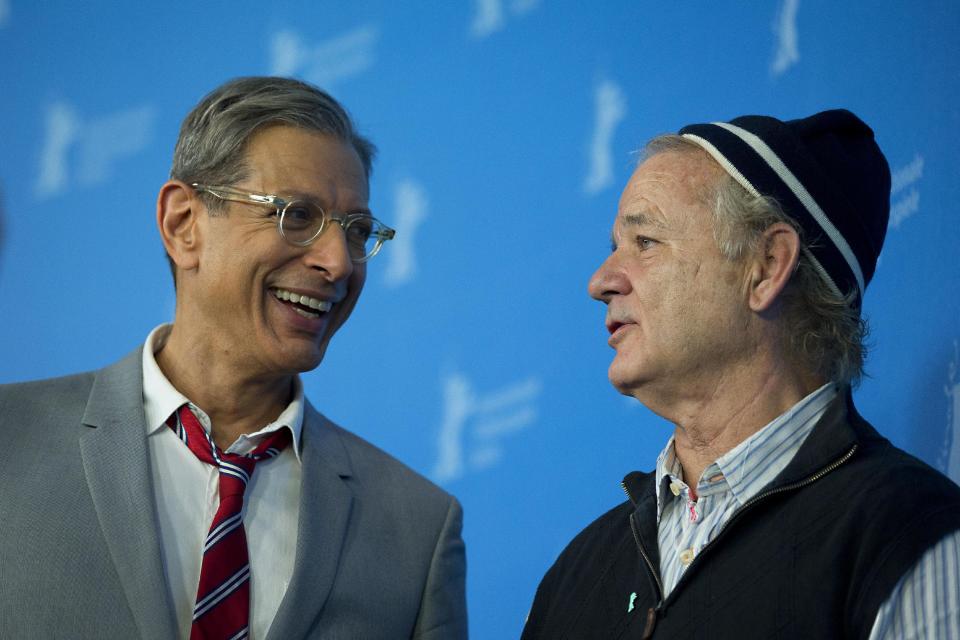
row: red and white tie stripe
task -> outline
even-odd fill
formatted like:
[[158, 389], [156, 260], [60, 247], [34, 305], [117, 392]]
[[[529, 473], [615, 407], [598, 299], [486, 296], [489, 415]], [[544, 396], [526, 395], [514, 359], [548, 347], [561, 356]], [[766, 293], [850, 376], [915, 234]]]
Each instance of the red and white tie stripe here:
[[290, 443], [290, 430], [281, 429], [270, 435], [247, 455], [228, 454], [220, 451], [187, 405], [183, 405], [166, 422], [201, 461], [219, 467], [219, 504], [204, 545], [200, 576], [191, 630], [191, 640], [238, 640], [249, 636], [250, 574], [247, 544], [242, 518], [244, 491], [258, 461], [278, 455]]

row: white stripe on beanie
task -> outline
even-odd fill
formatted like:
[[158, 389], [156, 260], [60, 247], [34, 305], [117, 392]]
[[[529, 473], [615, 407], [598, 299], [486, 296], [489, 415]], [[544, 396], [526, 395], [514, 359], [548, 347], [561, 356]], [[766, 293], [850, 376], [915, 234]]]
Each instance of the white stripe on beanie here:
[[[763, 197], [749, 180], [710, 142], [700, 136], [688, 133], [681, 136], [694, 142], [700, 146], [713, 157], [715, 161], [749, 193], [758, 198]], [[831, 276], [809, 249], [804, 244], [800, 249], [809, 260], [814, 269], [826, 283], [832, 292], [839, 298], [843, 299], [844, 295]]]
[[777, 155], [763, 140], [754, 134], [738, 126], [722, 122], [715, 122], [714, 124], [734, 134], [750, 147], [761, 157], [798, 199], [831, 240], [849, 266], [856, 280], [861, 300], [865, 290], [864, 277], [859, 262], [846, 240], [833, 224], [829, 218], [802, 184]]

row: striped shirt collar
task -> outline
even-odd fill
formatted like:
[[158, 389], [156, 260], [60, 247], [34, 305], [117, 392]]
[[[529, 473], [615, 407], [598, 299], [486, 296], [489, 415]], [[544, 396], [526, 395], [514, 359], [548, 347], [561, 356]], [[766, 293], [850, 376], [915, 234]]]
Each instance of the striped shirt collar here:
[[[156, 362], [155, 353], [164, 346], [172, 327], [172, 324], [162, 324], [151, 331], [144, 345], [142, 359], [143, 381], [143, 400], [148, 436], [155, 434], [163, 428], [171, 414], [184, 404], [188, 404], [202, 425], [209, 433], [211, 428], [209, 416], [174, 387], [162, 372]], [[266, 435], [285, 427], [290, 429], [292, 436], [292, 447], [298, 461], [300, 461], [300, 434], [302, 430], [305, 404], [303, 386], [299, 376], [294, 377], [294, 398], [276, 419], [255, 433], [242, 435], [227, 449], [228, 453], [244, 454], [251, 452]]]
[[[787, 411], [706, 467], [696, 487], [698, 496], [729, 490], [741, 506], [765, 487], [788, 465], [840, 389], [836, 383], [827, 383], [804, 398]], [[672, 437], [658, 457], [656, 471], [656, 490], [658, 522], [668, 499], [676, 495], [668, 488], [672, 485], [684, 488], [681, 465], [675, 453], [674, 438]]]

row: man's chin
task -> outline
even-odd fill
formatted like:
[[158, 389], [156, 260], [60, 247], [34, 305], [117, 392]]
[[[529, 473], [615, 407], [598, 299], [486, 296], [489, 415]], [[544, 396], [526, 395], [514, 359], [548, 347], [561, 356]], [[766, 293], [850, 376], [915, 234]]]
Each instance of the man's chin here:
[[626, 389], [630, 388], [631, 382], [636, 378], [636, 373], [629, 368], [618, 356], [611, 363], [608, 369], [608, 378], [610, 382], [616, 389], [622, 393], [627, 393]]
[[316, 369], [322, 362], [325, 350], [317, 354], [311, 354], [311, 355], [296, 359], [295, 364], [295, 368], [298, 373], [305, 373]]
[[299, 350], [294, 350], [281, 354], [279, 360], [277, 368], [292, 373], [305, 373], [316, 369], [321, 363], [324, 357], [326, 349], [326, 343], [320, 346], [309, 346]]
[[615, 359], [608, 369], [608, 378], [612, 386], [620, 393], [627, 396], [635, 397], [640, 388], [650, 380], [644, 377], [641, 373], [634, 368], [623, 367]]

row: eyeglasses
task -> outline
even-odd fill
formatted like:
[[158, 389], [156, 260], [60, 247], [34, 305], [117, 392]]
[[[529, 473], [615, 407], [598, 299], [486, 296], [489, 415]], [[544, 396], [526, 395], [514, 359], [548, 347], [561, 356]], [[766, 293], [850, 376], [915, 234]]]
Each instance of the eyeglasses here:
[[351, 260], [356, 263], [365, 262], [377, 254], [385, 241], [392, 239], [395, 235], [395, 231], [367, 213], [347, 213], [338, 217], [327, 212], [320, 206], [308, 200], [287, 200], [277, 196], [239, 191], [228, 187], [200, 185], [194, 182], [191, 186], [198, 192], [204, 192], [222, 200], [267, 205], [275, 208], [278, 233], [290, 244], [301, 247], [309, 245], [317, 239], [325, 229], [329, 220], [338, 223], [344, 232]]

